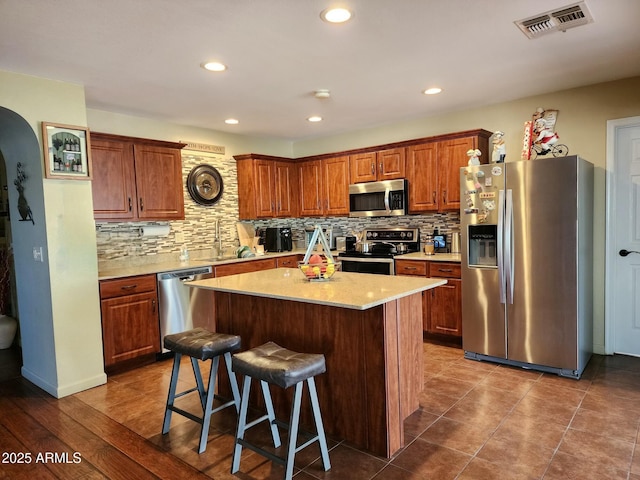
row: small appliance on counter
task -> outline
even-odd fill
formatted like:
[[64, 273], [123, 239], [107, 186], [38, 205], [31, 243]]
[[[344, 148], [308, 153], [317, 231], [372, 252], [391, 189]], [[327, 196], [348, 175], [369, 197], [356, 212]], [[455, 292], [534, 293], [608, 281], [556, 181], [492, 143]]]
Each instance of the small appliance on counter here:
[[335, 249], [339, 252], [354, 251], [355, 249], [356, 238], [353, 236], [336, 236], [335, 239]]
[[447, 238], [446, 234], [440, 234], [438, 229], [435, 229], [432, 237], [434, 244], [434, 249], [435, 253], [448, 253]]
[[287, 227], [267, 227], [265, 234], [265, 243], [264, 248], [266, 252], [276, 252], [291, 251], [293, 245], [291, 228]]
[[[333, 251], [337, 248], [336, 243], [336, 238], [342, 234], [341, 230], [333, 227], [323, 227], [322, 231], [325, 236], [327, 243]], [[309, 245], [314, 233], [314, 227], [306, 227], [305, 230], [305, 249]]]

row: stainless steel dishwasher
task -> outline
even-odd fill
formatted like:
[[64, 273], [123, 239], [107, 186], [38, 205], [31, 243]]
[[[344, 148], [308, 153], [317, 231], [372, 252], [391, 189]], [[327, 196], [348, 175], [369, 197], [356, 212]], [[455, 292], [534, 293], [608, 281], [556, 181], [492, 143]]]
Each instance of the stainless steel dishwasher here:
[[163, 347], [163, 337], [168, 334], [177, 333], [197, 327], [202, 327], [215, 330], [213, 291], [191, 288], [185, 285], [185, 282], [214, 277], [211, 266], [207, 266], [161, 273], [157, 273], [160, 328], [160, 339], [163, 354], [169, 351]]

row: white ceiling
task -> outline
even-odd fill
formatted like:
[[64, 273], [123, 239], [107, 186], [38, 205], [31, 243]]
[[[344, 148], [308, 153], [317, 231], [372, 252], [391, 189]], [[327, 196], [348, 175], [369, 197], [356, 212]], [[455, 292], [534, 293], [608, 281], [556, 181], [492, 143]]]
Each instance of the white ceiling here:
[[[512, 22], [571, 4], [571, 0], [342, 0], [356, 15], [349, 24], [331, 25], [320, 20], [319, 13], [334, 2], [321, 0], [0, 0], [0, 69], [85, 85], [87, 107], [230, 132], [295, 140], [323, 136], [417, 118], [426, 117], [599, 82], [640, 75], [640, 0], [585, 0], [595, 23], [529, 40]], [[216, 74], [201, 69], [200, 63], [216, 58], [229, 66], [228, 71]], [[445, 90], [438, 96], [424, 96], [421, 91], [436, 84]], [[318, 89], [330, 89], [332, 98], [319, 100], [312, 93]], [[312, 124], [304, 120], [313, 113], [325, 117], [322, 123]], [[223, 122], [227, 117], [239, 118], [240, 124], [230, 127]]]

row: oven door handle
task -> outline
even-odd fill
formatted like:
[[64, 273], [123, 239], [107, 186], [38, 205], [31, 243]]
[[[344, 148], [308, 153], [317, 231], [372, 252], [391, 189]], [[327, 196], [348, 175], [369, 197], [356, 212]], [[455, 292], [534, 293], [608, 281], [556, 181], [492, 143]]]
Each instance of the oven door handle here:
[[388, 186], [385, 190], [384, 202], [385, 208], [387, 212], [390, 212], [390, 203], [389, 199], [390, 195], [390, 189]]

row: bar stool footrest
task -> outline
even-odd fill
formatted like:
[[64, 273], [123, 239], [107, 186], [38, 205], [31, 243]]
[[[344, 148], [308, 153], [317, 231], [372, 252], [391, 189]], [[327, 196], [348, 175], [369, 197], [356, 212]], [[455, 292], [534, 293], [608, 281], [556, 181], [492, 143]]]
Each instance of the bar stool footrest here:
[[286, 459], [278, 456], [255, 445], [243, 439], [237, 439], [237, 443], [241, 444], [242, 446], [251, 450], [267, 458], [272, 461], [282, 465], [286, 465]]

